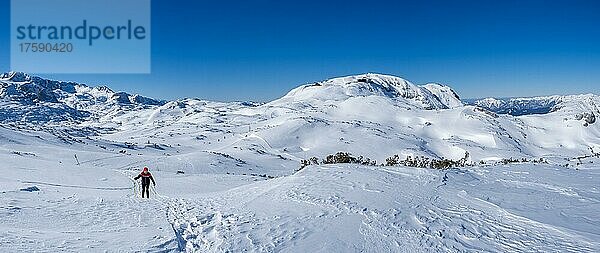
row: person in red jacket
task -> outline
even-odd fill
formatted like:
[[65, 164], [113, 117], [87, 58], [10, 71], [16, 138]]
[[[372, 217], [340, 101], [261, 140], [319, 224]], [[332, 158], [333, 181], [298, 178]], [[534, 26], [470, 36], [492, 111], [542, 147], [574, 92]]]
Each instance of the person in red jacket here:
[[146, 198], [149, 198], [149, 189], [150, 181], [152, 181], [153, 185], [156, 186], [156, 184], [150, 172], [149, 172], [147, 167], [144, 167], [142, 172], [137, 176], [133, 179], [136, 180], [139, 178], [141, 178], [142, 188], [142, 198], [144, 198], [144, 193], [146, 194]]

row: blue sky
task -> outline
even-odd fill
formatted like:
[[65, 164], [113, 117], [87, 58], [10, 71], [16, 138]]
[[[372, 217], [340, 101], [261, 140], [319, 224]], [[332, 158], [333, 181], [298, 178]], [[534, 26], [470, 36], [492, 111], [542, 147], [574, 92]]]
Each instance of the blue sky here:
[[[419, 1], [327, 1], [202, 1], [152, 0], [152, 74], [59, 74], [41, 76], [83, 82], [89, 84], [105, 84], [115, 89], [166, 99], [193, 97], [223, 101], [242, 100], [267, 101], [281, 96], [297, 85], [339, 76], [372, 72], [401, 76], [415, 83], [438, 82], [452, 86], [463, 98], [525, 96], [557, 94], [600, 93], [600, 1]], [[9, 1], [2, 0], [0, 7], [0, 70], [9, 71]]]

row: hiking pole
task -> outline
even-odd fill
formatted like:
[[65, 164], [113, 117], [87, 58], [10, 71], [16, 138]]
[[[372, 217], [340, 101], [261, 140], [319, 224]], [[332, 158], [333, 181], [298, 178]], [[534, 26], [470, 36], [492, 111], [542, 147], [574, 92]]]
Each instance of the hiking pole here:
[[158, 194], [158, 192], [156, 190], [156, 185], [152, 185], [151, 188], [152, 191], [154, 195], [154, 199], [158, 200], [160, 202], [164, 203], [164, 197], [162, 195]]
[[156, 190], [156, 185], [153, 184], [151, 187], [152, 192], [154, 193], [155, 197], [158, 197], [158, 194]]

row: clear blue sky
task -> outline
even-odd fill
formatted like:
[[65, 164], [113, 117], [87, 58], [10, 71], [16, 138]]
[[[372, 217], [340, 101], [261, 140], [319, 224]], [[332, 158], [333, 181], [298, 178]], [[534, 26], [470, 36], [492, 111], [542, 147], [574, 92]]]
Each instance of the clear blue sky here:
[[[327, 1], [205, 1], [152, 0], [152, 74], [48, 75], [42, 76], [83, 82], [89, 84], [106, 84], [116, 90], [122, 90], [165, 99], [192, 97], [223, 101], [242, 100], [265, 101], [279, 97], [297, 85], [338, 76], [371, 72], [398, 75], [416, 83], [435, 82], [447, 84], [456, 89], [463, 98], [546, 95], [551, 94], [600, 93], [600, 1], [419, 1]], [[9, 71], [9, 0], [0, 0], [0, 70]]]

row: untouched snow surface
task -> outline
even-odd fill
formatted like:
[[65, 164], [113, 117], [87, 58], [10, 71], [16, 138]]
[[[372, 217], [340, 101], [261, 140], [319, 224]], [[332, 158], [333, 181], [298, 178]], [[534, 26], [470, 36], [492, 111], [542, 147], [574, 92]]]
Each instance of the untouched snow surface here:
[[[338, 78], [301, 86], [279, 99], [268, 103], [222, 103], [192, 99], [162, 101], [69, 82], [50, 81], [20, 73], [7, 73], [0, 78], [0, 252], [406, 252], [600, 252], [600, 179], [599, 175], [600, 131], [596, 120], [600, 98], [594, 95], [562, 96], [501, 102], [489, 99], [475, 106], [463, 104], [451, 87], [437, 84], [416, 85], [398, 77], [370, 74]], [[375, 159], [381, 164], [390, 155], [462, 158], [468, 151], [470, 167], [443, 170], [343, 164], [309, 166], [299, 171], [300, 160], [316, 156], [322, 158], [340, 150]], [[148, 166], [159, 184], [152, 190], [151, 199], [139, 199], [139, 185], [131, 180], [143, 166]], [[549, 163], [497, 163], [502, 158], [529, 159], [544, 157]], [[540, 106], [552, 107], [547, 112], [531, 111]]]

